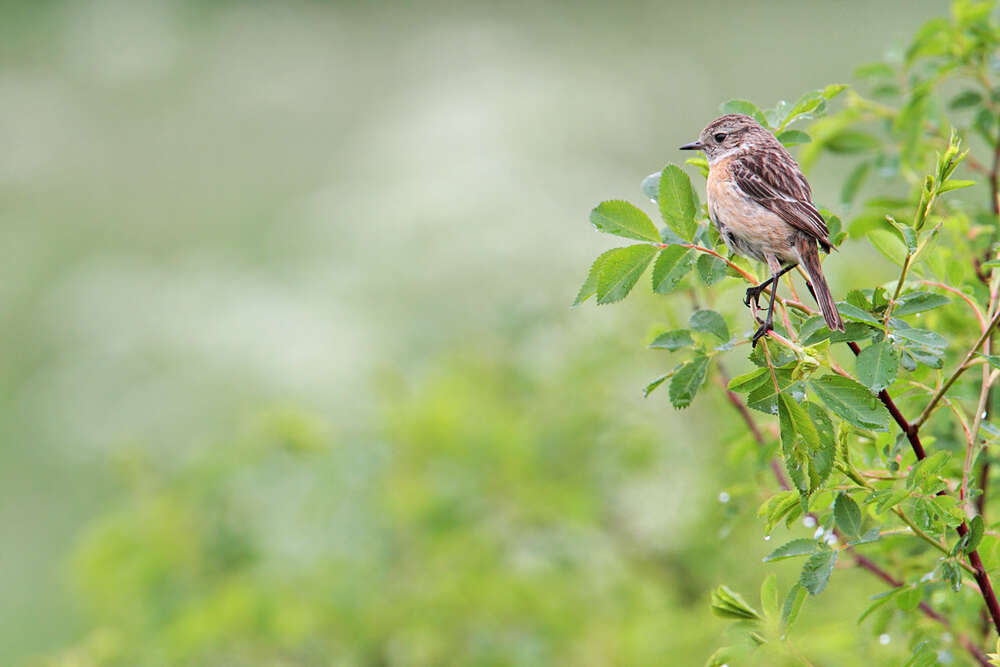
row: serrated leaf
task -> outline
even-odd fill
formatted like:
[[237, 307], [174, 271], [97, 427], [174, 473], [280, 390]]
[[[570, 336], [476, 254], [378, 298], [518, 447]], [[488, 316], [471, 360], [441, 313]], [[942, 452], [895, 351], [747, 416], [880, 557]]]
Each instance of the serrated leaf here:
[[598, 276], [596, 293], [598, 305], [612, 303], [622, 300], [630, 292], [657, 252], [657, 248], [648, 244], [637, 244], [610, 251], [601, 263]]
[[592, 263], [587, 276], [578, 293], [572, 305], [575, 307], [583, 303], [596, 293], [600, 267], [603, 262], [614, 250], [609, 250], [602, 254]]
[[653, 268], [652, 277], [653, 291], [659, 294], [668, 294], [673, 291], [692, 268], [695, 262], [696, 251], [679, 245], [672, 245], [662, 250], [657, 258]]
[[800, 538], [789, 541], [774, 550], [768, 555], [763, 558], [763, 562], [772, 562], [794, 557], [811, 555], [817, 552], [820, 548], [815, 539]]
[[762, 379], [766, 377], [769, 382], [769, 370], [766, 368], [758, 368], [754, 370], [731, 379], [727, 388], [730, 390], [741, 393], [747, 393], [759, 387]]
[[797, 489], [804, 498], [816, 488], [810, 472], [811, 455], [820, 449], [820, 439], [816, 427], [810, 419], [808, 412], [799, 405], [786, 393], [777, 394], [777, 400], [782, 450], [786, 471]]
[[837, 559], [837, 550], [826, 550], [815, 554], [806, 561], [801, 572], [799, 582], [811, 595], [817, 595], [823, 591], [826, 586]]
[[692, 330], [713, 335], [723, 341], [728, 341], [730, 337], [728, 327], [723, 317], [717, 311], [706, 309], [702, 309], [693, 312], [689, 319], [689, 325]]
[[758, 511], [758, 516], [765, 518], [765, 532], [770, 534], [774, 527], [787, 515], [793, 510], [801, 506], [797, 492], [789, 490], [781, 492], [772, 496], [762, 504]]
[[912, 292], [901, 297], [893, 310], [893, 314], [897, 316], [902, 316], [926, 311], [946, 305], [950, 303], [950, 299], [942, 295], [925, 292]]
[[782, 608], [782, 625], [786, 633], [796, 620], [799, 614], [802, 605], [807, 595], [806, 589], [797, 582], [789, 591], [784, 601]]
[[728, 266], [724, 261], [714, 256], [705, 253], [701, 253], [696, 262], [697, 270], [704, 283], [710, 287], [726, 276]]
[[877, 228], [868, 231], [866, 236], [873, 246], [884, 256], [892, 262], [899, 266], [902, 266], [908, 253], [906, 247], [897, 235], [887, 229]]
[[724, 585], [719, 587], [712, 593], [711, 600], [712, 611], [720, 616], [742, 620], [760, 620], [764, 617], [754, 608], [738, 593]]
[[876, 317], [855, 305], [845, 302], [838, 302], [836, 306], [843, 318], [869, 324], [880, 327], [882, 326], [882, 322], [876, 318]]
[[660, 239], [660, 233], [652, 221], [643, 211], [626, 201], [615, 200], [603, 202], [593, 209], [590, 215], [590, 221], [599, 231], [627, 238], [658, 243]]
[[894, 348], [885, 340], [867, 346], [856, 358], [856, 367], [858, 380], [873, 392], [877, 393], [890, 386], [895, 379], [898, 371], [899, 360]]
[[968, 523], [969, 530], [967, 543], [964, 550], [967, 555], [977, 549], [984, 535], [985, 527], [983, 519], [981, 515], [975, 515]]
[[641, 190], [644, 195], [653, 201], [658, 201], [659, 195], [659, 185], [661, 177], [661, 172], [656, 172], [645, 177], [641, 183]]
[[665, 349], [670, 351], [674, 351], [686, 347], [690, 347], [694, 345], [694, 341], [688, 330], [683, 329], [664, 332], [660, 334], [650, 343], [648, 347], [654, 349]]
[[688, 175], [679, 167], [675, 165], [668, 165], [661, 173], [660, 185], [658, 202], [661, 214], [668, 226], [684, 240], [691, 241], [697, 230], [696, 218], [697, 208], [694, 192]]
[[860, 535], [862, 521], [862, 514], [858, 505], [850, 496], [842, 492], [837, 495], [834, 505], [834, 517], [837, 527], [845, 534], [850, 537], [855, 537]]
[[913, 489], [924, 482], [924, 480], [931, 478], [939, 473], [947, 463], [950, 455], [947, 451], [939, 451], [916, 462], [911, 468], [907, 477], [906, 485], [908, 489]]
[[917, 346], [936, 352], [942, 352], [947, 346], [947, 340], [939, 334], [930, 330], [912, 327], [900, 320], [894, 318], [890, 318], [890, 325], [892, 326], [891, 335], [893, 338], [904, 342], [910, 347]]
[[825, 375], [810, 382], [811, 388], [829, 409], [851, 424], [863, 429], [878, 431], [885, 431], [889, 429], [890, 416], [885, 407], [862, 385], [848, 378], [838, 375]]
[[665, 374], [658, 377], [650, 382], [644, 387], [643, 392], [643, 398], [647, 397], [656, 389], [667, 379], [670, 377], [670, 374]]
[[669, 398], [675, 408], [684, 408], [689, 406], [697, 392], [704, 382], [710, 358], [703, 354], [697, 354], [693, 359], [683, 364], [676, 372], [671, 380], [669, 387]]
[[799, 130], [785, 130], [776, 134], [776, 137], [781, 144], [787, 147], [809, 143], [813, 140], [807, 133]]

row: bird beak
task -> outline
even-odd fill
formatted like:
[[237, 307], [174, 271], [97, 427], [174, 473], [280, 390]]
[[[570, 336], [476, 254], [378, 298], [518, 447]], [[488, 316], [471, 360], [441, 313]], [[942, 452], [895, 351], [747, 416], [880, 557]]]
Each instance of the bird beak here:
[[679, 147], [679, 150], [699, 150], [703, 149], [704, 145], [699, 141], [693, 141], [695, 142], [688, 143]]

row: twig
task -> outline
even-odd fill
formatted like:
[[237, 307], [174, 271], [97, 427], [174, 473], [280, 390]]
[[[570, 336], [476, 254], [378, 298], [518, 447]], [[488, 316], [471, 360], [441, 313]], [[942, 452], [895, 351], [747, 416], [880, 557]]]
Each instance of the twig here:
[[[1000, 606], [994, 591], [977, 550], [974, 550], [968, 554], [970, 564], [975, 571], [974, 576], [991, 617], [995, 629], [1000, 635]], [[919, 427], [916, 423], [910, 424], [901, 413], [885, 389], [878, 394], [880, 400], [886, 407], [901, 430], [906, 436], [918, 460], [926, 459], [926, 453], [919, 437]], [[958, 535], [965, 536], [968, 532], [967, 522], [963, 521], [957, 528]], [[854, 342], [847, 342], [854, 355], [859, 355], [861, 351], [859, 346]], [[975, 349], [982, 344], [981, 339]]]
[[917, 419], [911, 424], [915, 429], [919, 429], [927, 419], [939, 401], [961, 375], [969, 367], [970, 362], [989, 336], [995, 326], [1000, 319], [1000, 310], [996, 311], [976, 342], [967, 354], [964, 360], [953, 372], [942, 386], [936, 392], [927, 406]]
[[[728, 400], [738, 411], [758, 445], [765, 447], [767, 442], [746, 405], [736, 393], [728, 389], [729, 378], [720, 362], [718, 366], [718, 381], [723, 388]], [[851, 546], [845, 545], [846, 550], [850, 552], [857, 565], [873, 574], [881, 580], [894, 588], [898, 588], [904, 585], [902, 581], [895, 578], [870, 559], [860, 554]], [[958, 641], [980, 666], [989, 667], [990, 663], [984, 652], [964, 635], [958, 635]], [[918, 606], [924, 614], [950, 630], [950, 621], [937, 612], [924, 600]], [[771, 468], [780, 487], [785, 491], [791, 488], [778, 461], [771, 458]]]

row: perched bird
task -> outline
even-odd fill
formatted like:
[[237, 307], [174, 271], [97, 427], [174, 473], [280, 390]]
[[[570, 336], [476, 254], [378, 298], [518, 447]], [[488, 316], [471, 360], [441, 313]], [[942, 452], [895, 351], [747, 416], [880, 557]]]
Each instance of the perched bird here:
[[844, 331], [844, 325], [822, 271], [817, 245], [829, 254], [831, 248], [828, 229], [823, 218], [811, 201], [811, 189], [795, 160], [769, 131], [747, 115], [728, 114], [713, 121], [702, 131], [699, 140], [680, 146], [680, 150], [700, 150], [705, 154], [710, 168], [707, 180], [707, 200], [710, 217], [730, 250], [746, 257], [767, 263], [772, 275], [768, 280], [747, 290], [745, 303], [748, 307], [752, 298], [758, 305], [761, 292], [772, 284], [766, 319], [753, 335], [753, 345], [772, 328], [775, 299], [779, 277], [801, 263], [806, 271], [827, 326], [832, 330]]

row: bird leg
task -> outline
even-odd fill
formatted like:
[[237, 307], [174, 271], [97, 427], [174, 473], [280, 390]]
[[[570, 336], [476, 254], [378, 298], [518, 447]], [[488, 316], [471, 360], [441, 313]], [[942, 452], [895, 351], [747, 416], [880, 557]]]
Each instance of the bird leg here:
[[750, 287], [746, 291], [744, 302], [745, 306], [749, 307], [752, 299], [758, 309], [760, 307], [759, 300], [760, 295], [769, 285], [774, 284], [776, 289], [778, 279], [797, 265], [792, 264], [782, 269], [777, 275], [772, 275], [772, 277], [758, 285]]
[[773, 329], [773, 317], [778, 281], [781, 276], [791, 268], [790, 266], [779, 271], [775, 271], [770, 280], [762, 285], [771, 284], [773, 285], [771, 290], [768, 309], [766, 317], [763, 323], [754, 333], [752, 339], [752, 347], [755, 347], [759, 339], [765, 336], [767, 332]]

